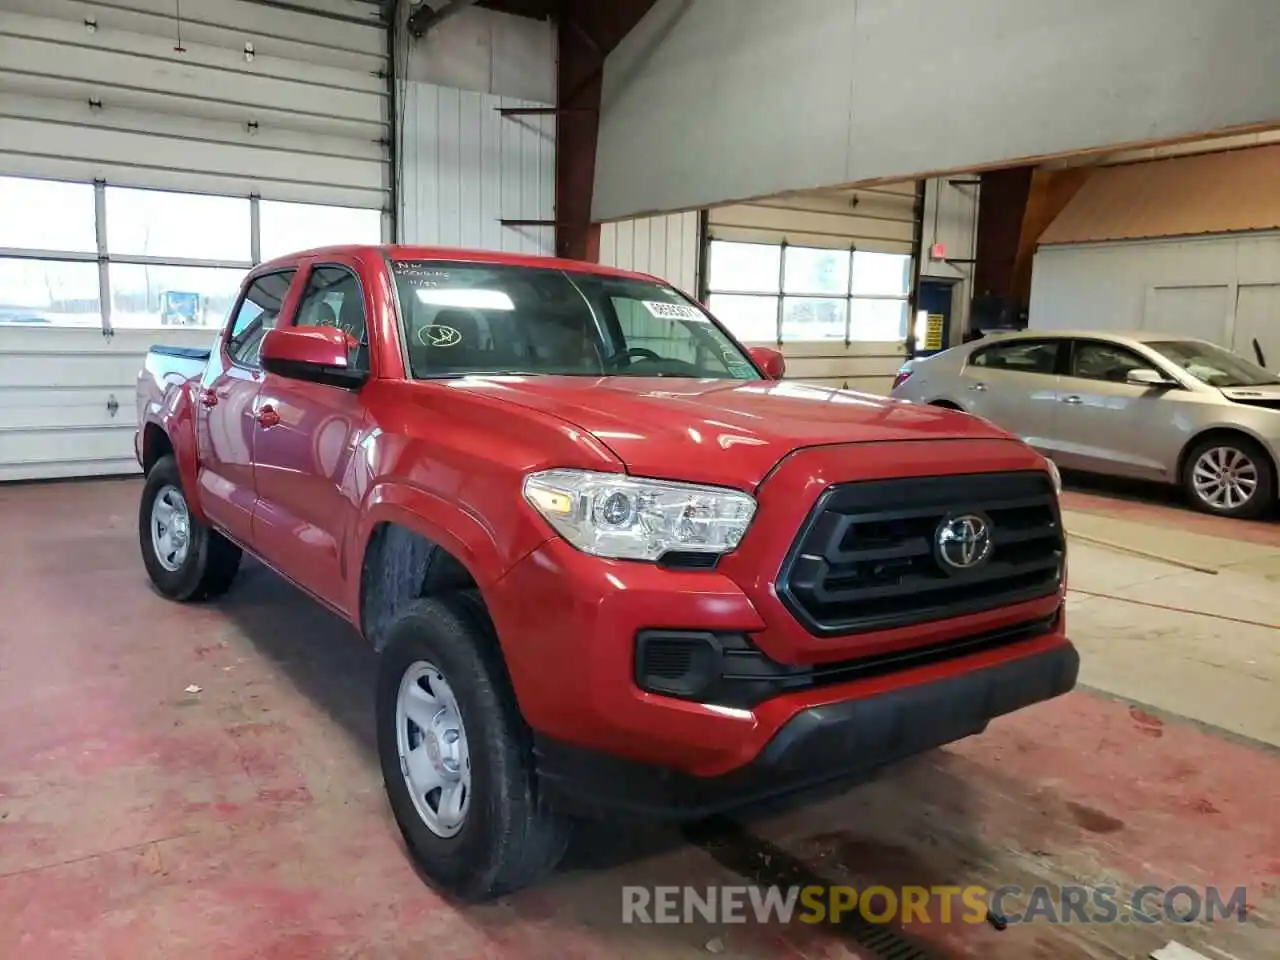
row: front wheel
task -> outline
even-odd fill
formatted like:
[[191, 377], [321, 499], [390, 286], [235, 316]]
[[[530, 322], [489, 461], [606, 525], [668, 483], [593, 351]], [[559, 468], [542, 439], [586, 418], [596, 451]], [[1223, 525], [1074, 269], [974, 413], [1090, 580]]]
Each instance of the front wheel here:
[[146, 477], [139, 512], [139, 541], [144, 564], [155, 587], [165, 597], [179, 601], [212, 600], [229, 589], [241, 563], [241, 549], [199, 521], [190, 512], [175, 459], [166, 455], [156, 462]]
[[547, 808], [538, 793], [529, 734], [521, 717], [484, 607], [477, 595], [467, 593], [419, 601], [404, 611], [389, 627], [379, 666], [376, 703], [378, 753], [390, 806], [412, 857], [426, 877], [448, 893], [465, 900], [485, 900], [530, 885], [555, 868], [567, 848], [570, 823]]
[[1227, 517], [1253, 519], [1261, 516], [1269, 510], [1276, 495], [1276, 472], [1269, 455], [1259, 445], [1245, 438], [1229, 436], [1209, 439], [1197, 445], [1186, 458], [1183, 480], [1184, 490], [1194, 506], [1203, 512]]

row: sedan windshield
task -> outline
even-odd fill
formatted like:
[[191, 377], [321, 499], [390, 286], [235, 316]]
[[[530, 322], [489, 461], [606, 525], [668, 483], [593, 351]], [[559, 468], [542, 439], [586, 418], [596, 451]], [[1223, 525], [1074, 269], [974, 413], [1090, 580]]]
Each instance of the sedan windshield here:
[[391, 264], [396, 283], [411, 376], [420, 379], [490, 374], [544, 374], [586, 376], [672, 377], [745, 380], [762, 378], [744, 352], [704, 311], [670, 287], [637, 279], [513, 265], [430, 261], [398, 261]]
[[1190, 340], [1147, 342], [1148, 346], [1201, 382], [1218, 388], [1245, 387], [1280, 384], [1280, 378], [1261, 367], [1221, 347], [1205, 342]]

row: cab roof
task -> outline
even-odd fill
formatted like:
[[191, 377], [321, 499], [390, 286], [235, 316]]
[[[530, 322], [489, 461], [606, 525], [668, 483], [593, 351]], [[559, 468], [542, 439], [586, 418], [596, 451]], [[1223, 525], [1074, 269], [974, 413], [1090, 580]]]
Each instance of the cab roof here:
[[460, 248], [393, 244], [374, 245], [343, 245], [320, 247], [294, 252], [260, 264], [254, 272], [291, 265], [302, 259], [328, 255], [353, 257], [375, 253], [393, 261], [442, 261], [493, 264], [548, 269], [643, 280], [653, 282], [666, 282], [654, 276], [595, 263], [552, 257]]

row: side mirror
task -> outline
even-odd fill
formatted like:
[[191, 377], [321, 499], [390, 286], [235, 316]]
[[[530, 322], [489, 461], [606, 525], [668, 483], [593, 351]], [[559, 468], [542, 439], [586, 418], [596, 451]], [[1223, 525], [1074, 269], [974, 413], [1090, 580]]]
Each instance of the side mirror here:
[[366, 373], [349, 369], [349, 352], [359, 345], [348, 333], [334, 327], [299, 326], [272, 329], [265, 335], [259, 357], [265, 371], [287, 378], [348, 388], [358, 387], [368, 378]]
[[761, 370], [766, 378], [770, 380], [781, 380], [785, 373], [785, 360], [781, 352], [767, 347], [758, 346], [749, 348], [748, 352], [752, 360]]
[[1138, 368], [1127, 371], [1126, 382], [1131, 385], [1155, 388], [1167, 388], [1177, 386], [1176, 382], [1154, 369], [1142, 368]]

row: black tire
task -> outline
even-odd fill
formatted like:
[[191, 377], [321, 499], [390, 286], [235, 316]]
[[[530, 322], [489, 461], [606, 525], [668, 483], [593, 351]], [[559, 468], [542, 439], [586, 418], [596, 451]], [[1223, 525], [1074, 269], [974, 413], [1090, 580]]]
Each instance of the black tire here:
[[928, 405], [938, 408], [957, 411], [961, 411], [964, 409], [953, 402], [945, 400], [935, 400]]
[[[1189, 452], [1184, 461], [1181, 481], [1186, 497], [1197, 510], [1213, 515], [1239, 519], [1254, 519], [1264, 516], [1272, 509], [1276, 496], [1276, 468], [1270, 456], [1259, 444], [1248, 438], [1236, 435], [1225, 435], [1206, 439], [1196, 444]], [[1244, 456], [1252, 463], [1257, 479], [1252, 496], [1241, 504], [1232, 507], [1217, 505], [1201, 496], [1196, 487], [1196, 466], [1203, 456], [1216, 448], [1232, 451]]]
[[[539, 795], [533, 766], [532, 737], [520, 714], [488, 615], [477, 593], [459, 592], [436, 599], [419, 600], [400, 614], [388, 628], [377, 679], [376, 715], [378, 752], [390, 805], [411, 856], [427, 880], [453, 897], [470, 902], [484, 901], [529, 886], [554, 870], [568, 848], [571, 822], [553, 812]], [[401, 766], [397, 733], [397, 700], [402, 679], [411, 666], [424, 660], [437, 668], [454, 694], [466, 736], [471, 763], [471, 800], [459, 832], [446, 839], [430, 829], [417, 811]]]
[[173, 570], [167, 569], [157, 553], [152, 536], [151, 523], [155, 500], [165, 489], [171, 487], [182, 493], [181, 477], [174, 456], [168, 455], [157, 461], [147, 475], [142, 494], [139, 513], [139, 540], [143, 561], [152, 582], [162, 595], [175, 601], [190, 602], [214, 599], [222, 595], [230, 588], [239, 568], [242, 556], [240, 548], [193, 517], [188, 520], [189, 536], [185, 559]]

